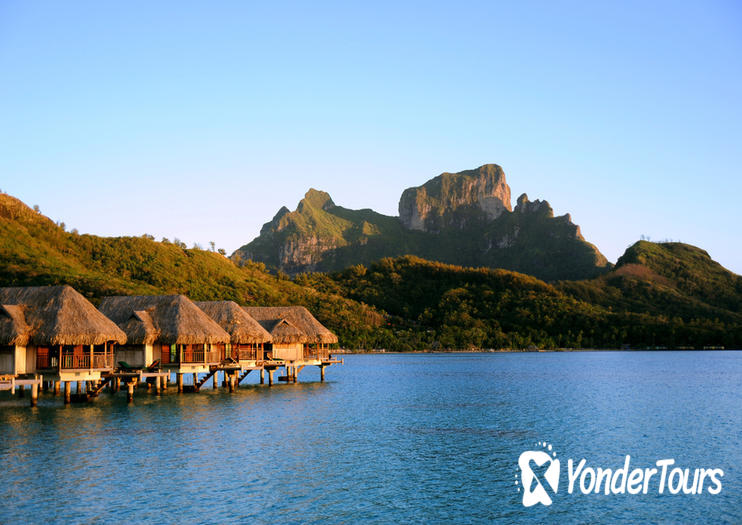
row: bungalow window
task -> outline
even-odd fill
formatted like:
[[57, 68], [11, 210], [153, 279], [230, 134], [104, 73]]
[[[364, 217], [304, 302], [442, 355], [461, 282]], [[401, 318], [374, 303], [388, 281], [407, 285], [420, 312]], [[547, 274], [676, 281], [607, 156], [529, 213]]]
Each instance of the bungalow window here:
[[178, 355], [177, 348], [176, 344], [166, 345], [168, 344], [161, 344], [161, 359], [163, 363], [174, 363], [178, 362]]

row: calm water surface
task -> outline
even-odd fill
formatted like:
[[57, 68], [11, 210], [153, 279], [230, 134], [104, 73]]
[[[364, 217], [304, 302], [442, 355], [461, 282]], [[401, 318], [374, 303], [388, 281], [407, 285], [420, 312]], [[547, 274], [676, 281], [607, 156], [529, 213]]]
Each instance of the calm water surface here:
[[[0, 522], [255, 522], [350, 523], [361, 522], [564, 522], [667, 521], [742, 522], [742, 352], [587, 352], [581, 353], [363, 355], [345, 356], [345, 365], [331, 367], [323, 384], [316, 368], [303, 370], [300, 384], [274, 386], [244, 385], [234, 394], [207, 389], [198, 395], [169, 393], [160, 398], [138, 391], [134, 405], [127, 405], [124, 393], [102, 395], [94, 404], [64, 407], [59, 399], [44, 394], [35, 410], [28, 407], [28, 398], [13, 401], [7, 393], [0, 394]], [[621, 468], [626, 454], [631, 454], [632, 467], [651, 467], [658, 459], [673, 458], [680, 467], [723, 468], [723, 489], [720, 495], [597, 495], [567, 494], [566, 460], [586, 458], [594, 466]], [[519, 454], [546, 439], [563, 462], [559, 490], [551, 507], [524, 508], [514, 482]]]

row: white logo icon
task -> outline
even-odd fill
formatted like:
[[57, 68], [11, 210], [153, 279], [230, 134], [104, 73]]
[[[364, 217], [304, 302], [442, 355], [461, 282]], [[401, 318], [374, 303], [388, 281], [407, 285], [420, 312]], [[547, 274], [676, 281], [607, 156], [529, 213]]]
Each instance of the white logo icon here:
[[560, 466], [559, 460], [555, 458], [556, 453], [552, 451], [552, 446], [544, 442], [540, 442], [537, 444], [549, 451], [533, 450], [523, 452], [519, 458], [518, 463], [521, 473], [521, 482], [523, 489], [523, 504], [526, 508], [540, 503], [546, 506], [552, 505], [552, 501], [547, 488], [553, 493], [557, 493], [559, 484]]

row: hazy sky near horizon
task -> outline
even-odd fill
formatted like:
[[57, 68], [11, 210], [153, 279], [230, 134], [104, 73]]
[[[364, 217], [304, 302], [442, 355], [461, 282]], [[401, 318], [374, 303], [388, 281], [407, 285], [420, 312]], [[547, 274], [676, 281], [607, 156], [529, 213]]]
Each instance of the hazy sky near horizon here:
[[153, 235], [208, 246], [209, 240], [230, 252], [254, 238], [282, 205], [293, 209], [310, 186], [329, 192], [336, 204], [396, 215], [400, 192], [445, 171], [458, 171], [493, 162], [503, 166], [515, 200], [520, 193], [549, 201], [557, 214], [570, 213], [583, 232], [613, 262], [642, 235], [658, 240], [669, 238], [698, 245], [728, 268], [742, 275], [741, 197], [742, 133], [742, 5], [738, 2], [367, 2], [108, 2], [4, 1], [0, 5], [0, 188], [71, 228], [102, 235]]

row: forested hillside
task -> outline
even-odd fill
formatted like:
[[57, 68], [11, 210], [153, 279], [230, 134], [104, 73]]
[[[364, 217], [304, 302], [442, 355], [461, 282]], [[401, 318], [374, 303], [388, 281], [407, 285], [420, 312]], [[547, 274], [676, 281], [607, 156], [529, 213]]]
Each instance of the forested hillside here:
[[679, 243], [656, 244], [643, 241], [631, 246], [610, 272], [589, 280], [546, 283], [534, 277], [502, 269], [462, 267], [427, 261], [416, 257], [385, 258], [368, 266], [358, 265], [331, 274], [305, 273], [292, 278], [267, 272], [264, 264], [247, 261], [235, 262], [219, 253], [186, 247], [179, 242], [157, 241], [148, 236], [108, 238], [69, 232], [11, 196], [0, 194], [0, 286], [68, 283], [96, 302], [103, 296], [117, 294], [185, 294], [195, 300], [230, 299], [244, 305], [304, 305], [339, 336], [341, 345], [349, 348], [403, 350], [490, 348], [568, 348], [673, 347], [742, 346], [742, 279], [714, 262], [703, 250]]

